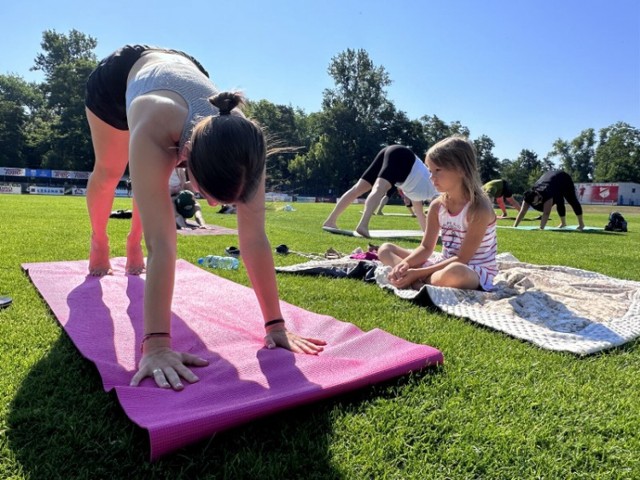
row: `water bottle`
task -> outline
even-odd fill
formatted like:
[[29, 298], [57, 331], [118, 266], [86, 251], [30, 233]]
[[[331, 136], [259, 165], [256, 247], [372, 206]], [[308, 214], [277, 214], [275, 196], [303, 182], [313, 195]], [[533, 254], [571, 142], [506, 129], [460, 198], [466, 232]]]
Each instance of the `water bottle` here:
[[211, 268], [223, 269], [228, 270], [237, 270], [239, 267], [239, 262], [238, 258], [227, 256], [208, 255], [198, 259], [198, 264]]

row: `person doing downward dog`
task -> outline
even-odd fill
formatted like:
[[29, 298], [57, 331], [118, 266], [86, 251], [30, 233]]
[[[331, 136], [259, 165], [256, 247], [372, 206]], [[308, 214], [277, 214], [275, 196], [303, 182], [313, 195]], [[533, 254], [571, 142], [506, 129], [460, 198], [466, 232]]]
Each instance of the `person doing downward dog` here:
[[490, 181], [483, 185], [483, 189], [490, 199], [494, 199], [502, 212], [502, 216], [499, 218], [507, 218], [507, 213], [505, 204], [505, 200], [508, 201], [513, 208], [519, 211], [521, 207], [519, 203], [513, 198], [513, 193], [508, 182], [503, 179], [496, 179]]
[[542, 213], [540, 220], [540, 229], [544, 229], [549, 218], [554, 203], [561, 221], [559, 227], [566, 227], [566, 209], [564, 201], [566, 199], [571, 206], [579, 222], [578, 230], [582, 231], [584, 229], [583, 212], [581, 205], [577, 197], [574, 183], [570, 175], [563, 171], [549, 171], [542, 175], [531, 188], [524, 193], [522, 206], [517, 216], [513, 226], [517, 227], [525, 215], [530, 206]]
[[[393, 267], [389, 275], [389, 281], [398, 288], [420, 288], [424, 283], [455, 288], [490, 290], [497, 271], [495, 256], [497, 252], [496, 217], [491, 201], [483, 191], [478, 172], [474, 145], [467, 139], [456, 135], [438, 142], [427, 151], [426, 160], [434, 186], [441, 195], [432, 202], [428, 211], [426, 230], [420, 245], [412, 251], [391, 243], [383, 243], [378, 250], [379, 259], [386, 265]], [[442, 240], [442, 253], [432, 256], [439, 234]]]
[[[297, 352], [315, 354], [322, 350], [323, 340], [303, 338], [287, 330], [281, 311], [270, 244], [265, 233], [265, 166], [267, 150], [263, 133], [258, 125], [244, 117], [240, 110], [244, 100], [240, 93], [218, 92], [202, 65], [185, 53], [141, 45], [127, 45], [100, 62], [87, 81], [86, 108], [95, 154], [95, 166], [88, 182], [87, 202], [92, 232], [89, 265], [90, 275], [99, 276], [111, 274], [107, 225], [116, 187], [128, 163], [132, 182], [134, 204], [131, 230], [127, 239], [127, 274], [147, 273], [144, 290], [142, 356], [130, 384], [136, 386], [144, 377], [153, 377], [157, 386], [179, 390], [183, 388], [182, 379], [192, 383], [199, 379], [187, 366], [206, 366], [206, 360], [187, 353], [176, 352], [171, 347], [170, 324], [176, 260], [176, 227], [169, 185], [170, 174], [177, 167], [186, 167], [193, 186], [212, 205], [218, 202], [236, 202], [240, 249], [265, 322], [265, 345], [270, 348], [278, 346]], [[146, 268], [141, 243], [143, 231], [148, 253]]]
[[369, 237], [369, 223], [371, 217], [383, 198], [393, 186], [402, 189], [404, 196], [410, 199], [413, 205], [413, 209], [422, 230], [426, 228], [426, 219], [423, 208], [423, 201], [432, 199], [437, 193], [429, 177], [429, 171], [425, 165], [409, 148], [399, 145], [392, 145], [382, 149], [354, 186], [342, 195], [331, 213], [324, 223], [322, 227], [337, 228], [337, 220], [347, 207], [360, 196], [371, 190], [365, 202], [364, 210], [355, 231], [365, 237]]

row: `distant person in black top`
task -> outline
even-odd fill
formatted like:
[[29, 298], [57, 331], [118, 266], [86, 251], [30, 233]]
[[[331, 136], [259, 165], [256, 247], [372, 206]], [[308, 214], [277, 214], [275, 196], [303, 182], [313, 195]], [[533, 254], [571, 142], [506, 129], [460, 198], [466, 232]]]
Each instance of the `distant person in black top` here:
[[523, 195], [523, 201], [522, 206], [514, 223], [514, 227], [517, 227], [529, 208], [530, 207], [542, 212], [540, 224], [540, 229], [544, 229], [548, 220], [553, 205], [555, 204], [561, 221], [560, 227], [566, 227], [566, 211], [564, 199], [570, 204], [577, 217], [579, 223], [578, 230], [584, 230], [584, 225], [582, 214], [582, 207], [576, 195], [576, 191], [574, 183], [569, 174], [563, 171], [549, 171], [542, 175], [530, 190], [526, 191]]

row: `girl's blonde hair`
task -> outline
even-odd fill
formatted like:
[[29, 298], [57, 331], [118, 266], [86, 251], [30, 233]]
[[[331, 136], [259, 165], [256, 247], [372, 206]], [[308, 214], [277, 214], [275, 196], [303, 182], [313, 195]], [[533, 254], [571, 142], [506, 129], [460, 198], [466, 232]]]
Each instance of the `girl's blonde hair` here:
[[[451, 170], [457, 170], [463, 174], [463, 187], [469, 198], [470, 203], [473, 208], [487, 196], [483, 190], [478, 168], [476, 154], [476, 150], [474, 145], [468, 138], [456, 135], [438, 141], [427, 152], [425, 158], [437, 166], [444, 169]], [[445, 204], [449, 198], [446, 192], [442, 194]]]

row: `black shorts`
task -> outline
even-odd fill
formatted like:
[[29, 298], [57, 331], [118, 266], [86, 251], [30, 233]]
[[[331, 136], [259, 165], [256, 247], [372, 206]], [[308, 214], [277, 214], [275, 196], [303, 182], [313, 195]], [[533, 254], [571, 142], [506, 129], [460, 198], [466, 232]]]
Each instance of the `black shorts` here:
[[397, 183], [403, 183], [409, 175], [415, 162], [416, 156], [409, 148], [399, 145], [393, 145], [384, 148], [378, 153], [373, 161], [361, 177], [364, 180], [373, 185], [377, 178], [383, 178], [393, 185]]
[[153, 47], [146, 45], [126, 45], [101, 61], [90, 75], [86, 83], [85, 106], [99, 118], [116, 129], [123, 130], [128, 130], [128, 124], [126, 114], [126, 98], [127, 78], [132, 67], [141, 56], [148, 52], [162, 52], [182, 55], [190, 60], [208, 77], [208, 73], [196, 59], [181, 51]]

